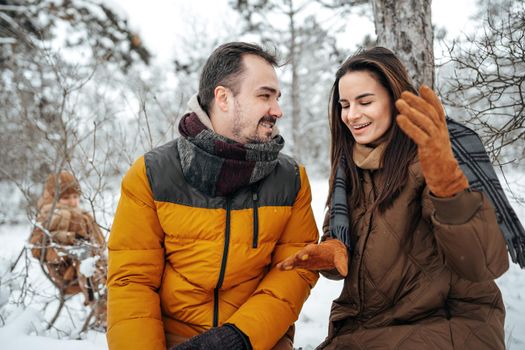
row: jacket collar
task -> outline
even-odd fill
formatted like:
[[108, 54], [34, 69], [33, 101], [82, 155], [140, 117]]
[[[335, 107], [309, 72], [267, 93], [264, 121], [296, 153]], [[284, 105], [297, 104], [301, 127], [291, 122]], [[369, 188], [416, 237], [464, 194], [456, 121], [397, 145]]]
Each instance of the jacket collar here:
[[205, 111], [203, 110], [198, 101], [197, 94], [194, 94], [190, 99], [187, 104], [187, 106], [190, 112], [194, 112], [198, 117], [201, 122], [209, 129], [213, 131], [215, 131], [213, 128], [211, 121], [209, 117]]

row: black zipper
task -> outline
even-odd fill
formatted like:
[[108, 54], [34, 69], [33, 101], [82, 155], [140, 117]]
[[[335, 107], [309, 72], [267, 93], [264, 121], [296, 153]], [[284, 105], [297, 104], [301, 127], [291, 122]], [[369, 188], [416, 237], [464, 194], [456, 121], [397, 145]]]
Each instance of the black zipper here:
[[224, 243], [224, 247], [219, 277], [217, 284], [214, 290], [214, 304], [213, 323], [213, 327], [217, 327], [219, 318], [219, 290], [222, 286], [224, 279], [229, 248], [230, 232], [231, 201], [230, 198], [227, 198], [226, 203], [226, 222]]
[[255, 190], [252, 195], [253, 209], [253, 240], [252, 247], [257, 249], [258, 245], [258, 235], [259, 231], [258, 214], [258, 194]]

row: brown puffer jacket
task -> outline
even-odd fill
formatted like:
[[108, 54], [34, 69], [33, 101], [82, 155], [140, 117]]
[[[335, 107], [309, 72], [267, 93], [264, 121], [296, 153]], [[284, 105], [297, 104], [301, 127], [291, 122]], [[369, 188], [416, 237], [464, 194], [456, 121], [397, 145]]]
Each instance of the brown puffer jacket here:
[[[33, 256], [43, 264], [53, 283], [66, 295], [72, 295], [82, 292], [85, 298], [85, 304], [92, 303], [95, 299], [95, 295], [105, 284], [105, 268], [106, 262], [104, 257], [105, 239], [92, 217], [88, 212], [57, 203], [53, 207], [52, 203], [42, 205], [37, 220], [37, 224], [31, 234], [29, 241], [33, 246], [31, 250]], [[96, 256], [100, 257], [96, 263], [96, 272], [88, 278], [80, 272], [80, 260]]]
[[[451, 198], [437, 198], [429, 194], [418, 162], [410, 166], [408, 183], [390, 208], [383, 213], [371, 210], [371, 205], [384, 182], [380, 169], [363, 170], [363, 182], [367, 195], [362, 205], [352, 209], [351, 220], [353, 248], [349, 269], [341, 295], [332, 304], [328, 338], [317, 349], [504, 349], [504, 324], [505, 310], [500, 291], [493, 280], [508, 270], [508, 259], [504, 241], [498, 227], [494, 210], [483, 194], [467, 190]], [[324, 273], [327, 278], [337, 279], [336, 271]], [[328, 231], [328, 221], [326, 218], [324, 228], [326, 240]]]

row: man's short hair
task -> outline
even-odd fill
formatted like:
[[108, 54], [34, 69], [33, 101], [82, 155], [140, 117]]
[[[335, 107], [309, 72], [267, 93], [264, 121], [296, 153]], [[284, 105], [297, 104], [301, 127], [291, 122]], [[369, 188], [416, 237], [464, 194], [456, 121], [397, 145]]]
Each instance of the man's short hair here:
[[267, 51], [258, 45], [244, 42], [230, 42], [217, 47], [208, 58], [203, 68], [200, 79], [198, 97], [201, 106], [208, 114], [214, 99], [214, 91], [217, 86], [223, 86], [229, 88], [233, 93], [235, 97], [239, 92], [240, 81], [239, 77], [244, 71], [244, 66], [242, 63], [242, 56], [248, 54], [259, 56], [273, 66], [278, 66], [276, 55]]

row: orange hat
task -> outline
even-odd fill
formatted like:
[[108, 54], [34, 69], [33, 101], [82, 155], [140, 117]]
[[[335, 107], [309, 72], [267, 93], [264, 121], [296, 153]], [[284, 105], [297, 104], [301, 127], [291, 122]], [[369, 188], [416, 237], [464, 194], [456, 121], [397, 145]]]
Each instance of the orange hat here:
[[[59, 181], [58, 185], [59, 193], [59, 198], [72, 194], [76, 194], [80, 195], [81, 191], [80, 186], [73, 174], [65, 170], [62, 170], [59, 175]], [[56, 174], [53, 173], [48, 176], [45, 186], [44, 191], [53, 196], [57, 187], [56, 178]]]

